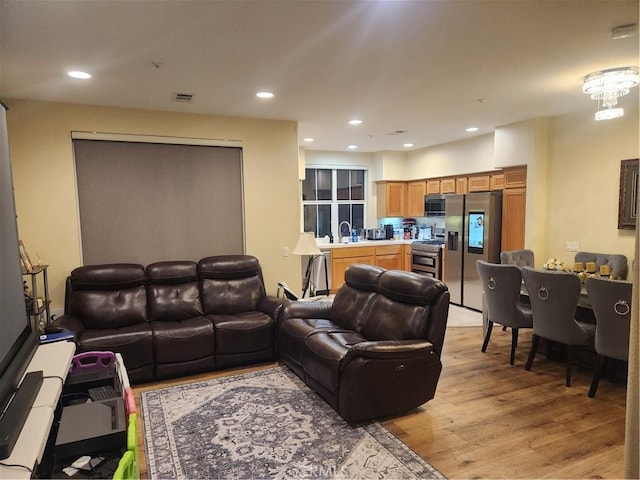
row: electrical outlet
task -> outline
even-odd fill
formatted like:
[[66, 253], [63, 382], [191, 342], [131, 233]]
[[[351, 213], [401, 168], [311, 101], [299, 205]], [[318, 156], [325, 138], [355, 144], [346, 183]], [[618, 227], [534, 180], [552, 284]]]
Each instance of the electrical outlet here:
[[566, 250], [569, 251], [574, 252], [578, 252], [579, 250], [579, 242], [577, 241], [567, 241], [566, 244]]
[[290, 253], [289, 248], [290, 247], [282, 247], [282, 256], [284, 257], [288, 257]]

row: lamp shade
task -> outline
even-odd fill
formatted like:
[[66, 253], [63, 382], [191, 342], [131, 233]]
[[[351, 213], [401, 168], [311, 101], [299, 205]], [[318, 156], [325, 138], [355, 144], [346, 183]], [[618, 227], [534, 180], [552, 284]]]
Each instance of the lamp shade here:
[[301, 232], [299, 238], [295, 247], [292, 252], [293, 254], [300, 255], [320, 255], [321, 252], [316, 243], [315, 236], [313, 232]]

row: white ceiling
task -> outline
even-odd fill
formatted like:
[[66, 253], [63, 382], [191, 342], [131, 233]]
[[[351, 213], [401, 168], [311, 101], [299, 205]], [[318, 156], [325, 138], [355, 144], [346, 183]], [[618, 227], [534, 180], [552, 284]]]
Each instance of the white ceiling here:
[[[595, 110], [595, 102], [580, 91], [584, 75], [602, 69], [639, 64], [639, 36], [612, 41], [609, 31], [616, 26], [638, 22], [638, 0], [536, 0], [292, 1], [126, 1], [0, 0], [0, 99], [16, 98], [299, 121], [299, 144], [306, 135], [317, 139], [306, 148], [317, 150], [345, 150], [348, 144], [357, 144], [360, 151], [402, 150], [404, 142], [413, 142], [418, 148], [491, 132], [495, 127], [535, 117]], [[94, 77], [86, 82], [67, 78], [66, 72], [73, 69], [89, 71]], [[190, 104], [172, 101], [175, 92], [194, 94]], [[638, 88], [620, 101], [622, 106], [638, 103]], [[256, 99], [255, 92], [266, 89], [277, 95], [270, 101]], [[346, 123], [356, 116], [365, 122], [357, 128]], [[464, 128], [472, 125], [481, 128], [476, 134], [465, 133]]]

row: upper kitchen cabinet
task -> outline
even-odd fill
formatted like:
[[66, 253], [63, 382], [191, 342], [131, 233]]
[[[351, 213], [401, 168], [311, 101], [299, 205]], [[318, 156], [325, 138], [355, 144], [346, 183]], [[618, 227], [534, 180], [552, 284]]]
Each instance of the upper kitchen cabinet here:
[[468, 193], [468, 179], [465, 175], [465, 177], [457, 177], [456, 180], [456, 189], [455, 193], [460, 194], [464, 194]]
[[504, 188], [522, 188], [526, 187], [526, 182], [527, 170], [526, 165], [522, 167], [506, 168], [504, 170]]
[[440, 180], [441, 194], [445, 194], [456, 193], [456, 179], [454, 178], [444, 178]]
[[424, 216], [424, 198], [427, 192], [426, 182], [424, 181], [407, 182], [407, 216]]
[[504, 188], [505, 180], [504, 173], [500, 172], [502, 173], [492, 174], [490, 176], [490, 189], [491, 191], [496, 190], [501, 190]]
[[490, 175], [486, 174], [482, 175], [468, 176], [468, 192], [485, 192], [491, 189], [491, 181]]
[[406, 215], [407, 182], [395, 182], [377, 182], [377, 217], [402, 217]]
[[426, 183], [426, 193], [429, 194], [438, 194], [442, 193], [441, 190], [441, 183], [440, 179], [435, 179], [431, 180], [427, 180]]

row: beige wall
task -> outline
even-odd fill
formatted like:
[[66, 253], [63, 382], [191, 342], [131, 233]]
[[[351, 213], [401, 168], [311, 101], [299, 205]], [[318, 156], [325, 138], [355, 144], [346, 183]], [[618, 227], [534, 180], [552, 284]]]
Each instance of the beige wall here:
[[573, 252], [566, 251], [566, 241], [578, 241], [581, 251], [625, 254], [630, 262], [634, 255], [634, 231], [617, 229], [620, 167], [620, 160], [639, 157], [639, 135], [638, 106], [625, 105], [626, 113], [624, 117], [608, 121], [595, 122], [592, 111], [551, 118], [549, 128], [549, 145], [548, 196], [546, 216], [548, 249], [545, 255], [569, 261], [573, 259]]
[[412, 151], [408, 153], [408, 157], [405, 180], [480, 172], [494, 170], [494, 134], [487, 134], [456, 142], [449, 143]]
[[[257, 256], [261, 263], [268, 292], [275, 293], [278, 279], [293, 285], [300, 284], [300, 256], [282, 257], [282, 247], [293, 248], [298, 236], [300, 212], [298, 170], [297, 123], [290, 121], [273, 121], [175, 113], [15, 100], [5, 100], [9, 107], [8, 118], [9, 139], [12, 162], [19, 234], [31, 256], [39, 255], [43, 262], [50, 265], [49, 281], [54, 309], [62, 308], [64, 300], [64, 280], [71, 270], [81, 264], [81, 253], [71, 131], [78, 131], [211, 139], [238, 140], [242, 142], [245, 215], [245, 235], [246, 253]], [[219, 233], [224, 236], [224, 225]]]

